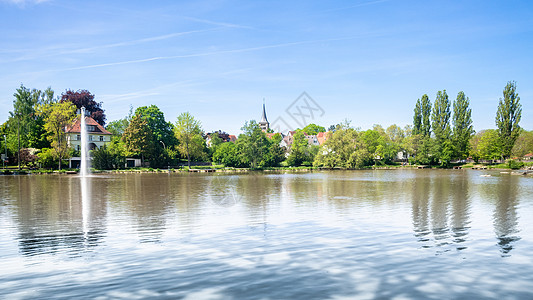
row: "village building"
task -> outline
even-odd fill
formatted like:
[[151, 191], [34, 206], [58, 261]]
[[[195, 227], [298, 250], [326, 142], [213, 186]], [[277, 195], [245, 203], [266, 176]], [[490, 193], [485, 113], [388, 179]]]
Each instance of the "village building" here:
[[[111, 142], [111, 138], [112, 134], [108, 131], [101, 125], [96, 122], [92, 117], [86, 116], [85, 119], [87, 129], [88, 137], [88, 145], [90, 150], [98, 149]], [[67, 141], [68, 145], [78, 151], [82, 150], [81, 149], [81, 120], [78, 116], [73, 124], [65, 130], [67, 134]]]
[[317, 134], [317, 138], [319, 145], [325, 144], [324, 143], [328, 138], [329, 131], [327, 132], [320, 132]]
[[231, 140], [231, 135], [230, 135], [227, 133], [220, 130], [209, 133], [206, 136], [206, 143], [207, 147], [211, 147], [211, 144], [212, 138], [214, 135], [218, 135], [218, 136], [222, 141], [223, 142], [230, 142]]
[[[85, 116], [85, 119], [88, 137], [88, 144], [89, 150], [93, 150], [98, 149], [110, 143], [111, 141], [112, 133], [111, 133], [89, 116]], [[66, 139], [68, 146], [72, 148], [77, 151], [81, 151], [81, 119], [78, 115], [72, 125], [64, 129], [67, 135]], [[69, 168], [75, 168], [79, 167], [81, 161], [81, 157], [71, 157], [69, 160]]]

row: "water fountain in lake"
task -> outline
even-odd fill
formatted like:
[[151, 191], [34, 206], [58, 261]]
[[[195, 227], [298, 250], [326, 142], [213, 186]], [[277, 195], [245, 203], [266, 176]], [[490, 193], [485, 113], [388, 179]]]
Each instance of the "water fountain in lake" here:
[[81, 110], [80, 118], [81, 118], [80, 122], [81, 140], [81, 153], [80, 172], [80, 176], [84, 177], [88, 175], [89, 173], [90, 164], [88, 150], [88, 135], [85, 116], [86, 116], [85, 109], [85, 107], [82, 107]]
[[89, 180], [90, 160], [88, 150], [88, 133], [86, 123], [86, 111], [84, 107], [82, 107], [80, 117], [80, 127], [81, 141], [80, 150], [81, 154], [80, 169], [80, 175], [81, 179], [80, 184], [81, 191], [82, 211], [82, 223], [84, 236], [87, 240], [89, 232], [90, 208], [90, 184]]

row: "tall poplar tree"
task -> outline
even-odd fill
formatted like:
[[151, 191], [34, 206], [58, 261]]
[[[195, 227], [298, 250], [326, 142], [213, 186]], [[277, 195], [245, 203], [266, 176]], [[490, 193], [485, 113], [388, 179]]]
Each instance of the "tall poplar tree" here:
[[453, 145], [451, 142], [451, 134], [450, 119], [451, 115], [450, 104], [447, 93], [444, 89], [443, 91], [437, 91], [437, 96], [433, 107], [432, 120], [432, 127], [435, 138], [435, 151], [443, 164], [448, 164], [453, 155]]
[[431, 106], [432, 108], [431, 102], [427, 94], [422, 95], [421, 104], [421, 113], [422, 117], [421, 134], [425, 136], [426, 137], [430, 137], [431, 133], [431, 125], [430, 121], [431, 115]]
[[418, 163], [425, 164], [431, 163], [430, 149], [432, 148], [431, 131], [431, 102], [427, 94], [424, 94], [421, 99], [418, 100], [414, 110], [415, 116], [414, 114], [412, 134], [410, 138], [410, 152], [415, 155], [415, 158]]
[[512, 81], [509, 81], [506, 86], [503, 92], [504, 98], [500, 98], [496, 118], [496, 124], [498, 128], [498, 133], [502, 148], [502, 157], [506, 158], [510, 157], [512, 149], [520, 133], [520, 128], [519, 123], [521, 119], [521, 114], [522, 110], [520, 102], [520, 98], [516, 92], [516, 82]]
[[469, 153], [470, 140], [474, 133], [473, 124], [472, 126], [471, 110], [469, 107], [469, 98], [465, 96], [464, 92], [460, 91], [458, 94], [456, 99], [453, 104], [453, 139], [454, 145], [456, 152], [456, 157], [463, 159], [467, 157]]
[[413, 126], [413, 135], [419, 134], [424, 136], [429, 137], [431, 133], [431, 125], [430, 121], [431, 113], [431, 103], [427, 94], [424, 94], [421, 99], [418, 99], [414, 109]]

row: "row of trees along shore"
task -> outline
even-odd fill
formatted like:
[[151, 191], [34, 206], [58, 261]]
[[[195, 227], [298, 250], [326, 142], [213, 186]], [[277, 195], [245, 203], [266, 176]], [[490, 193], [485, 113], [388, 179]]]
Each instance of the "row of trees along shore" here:
[[396, 125], [384, 128], [379, 124], [368, 130], [361, 130], [352, 126], [348, 120], [329, 127], [326, 140], [321, 146], [309, 145], [306, 135], [327, 131], [324, 127], [312, 124], [295, 132], [289, 149], [280, 146], [283, 137], [280, 133], [267, 137], [255, 120], [247, 121], [241, 129], [242, 133], [235, 142], [224, 142], [217, 133], [210, 134], [210, 148], [206, 143], [206, 136], [200, 122], [187, 112], [180, 114], [175, 123], [166, 121], [163, 112], [155, 105], [130, 108], [129, 115], [106, 125], [106, 118], [101, 102], [95, 102], [94, 95], [85, 90], [72, 91], [68, 90], [59, 97], [55, 97], [50, 87], [45, 90], [29, 89], [21, 85], [14, 94], [13, 108], [7, 121], [1, 125], [0, 132], [5, 138], [0, 149], [2, 154], [6, 152], [12, 165], [34, 166], [38, 165], [44, 168], [61, 168], [62, 160], [80, 154], [67, 145], [65, 127], [71, 125], [76, 115], [76, 110], [84, 106], [95, 120], [113, 134], [111, 142], [104, 147], [91, 151], [94, 167], [98, 169], [124, 169], [126, 157], [135, 157], [155, 168], [176, 166], [186, 160], [190, 168], [191, 161], [209, 162], [235, 168], [269, 168], [283, 166], [312, 166], [330, 168], [364, 168], [369, 166], [396, 164], [400, 162], [447, 167], [454, 161], [464, 162], [468, 157], [477, 160], [501, 160], [513, 157], [521, 157], [533, 151], [533, 131], [527, 131], [519, 127], [522, 109], [515, 82], [508, 82], [499, 101], [495, 121], [497, 128], [474, 132], [469, 98], [460, 91], [452, 104], [445, 90], [437, 92], [434, 103], [426, 94], [417, 100], [414, 109], [413, 124], [402, 128]]

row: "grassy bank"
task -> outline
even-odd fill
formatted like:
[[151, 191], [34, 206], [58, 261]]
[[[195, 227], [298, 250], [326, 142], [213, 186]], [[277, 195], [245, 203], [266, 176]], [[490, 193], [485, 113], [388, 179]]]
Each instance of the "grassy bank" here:
[[[369, 166], [358, 169], [328, 168], [322, 168], [310, 166], [304, 166], [294, 167], [284, 166], [268, 168], [243, 168], [225, 167], [222, 165], [200, 166], [196, 166], [165, 169], [153, 168], [137, 168], [110, 170], [103, 170], [91, 169], [91, 173], [95, 174], [102, 173], [177, 173], [200, 172], [257, 172], [286, 171], [301, 172], [319, 170], [391, 170], [414, 169], [451, 169], [454, 167], [459, 167], [463, 169], [480, 169], [503, 170], [511, 170], [528, 169], [533, 168], [533, 162], [521, 162], [518, 164], [514, 163], [494, 164], [477, 164], [473, 163], [452, 165], [446, 168], [438, 166], [402, 165], [379, 165]], [[49, 170], [51, 169], [33, 169], [21, 168], [21, 171], [15, 166], [0, 170], [0, 174], [7, 175], [45, 174], [76, 174], [80, 171], [76, 169]]]

